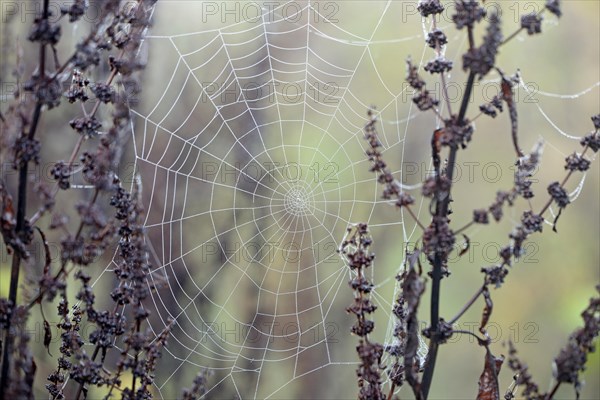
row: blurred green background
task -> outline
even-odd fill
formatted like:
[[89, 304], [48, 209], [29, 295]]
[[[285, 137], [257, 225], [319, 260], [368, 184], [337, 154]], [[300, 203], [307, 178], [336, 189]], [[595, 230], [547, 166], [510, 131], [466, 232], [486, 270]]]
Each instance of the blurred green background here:
[[[356, 338], [348, 332], [354, 320], [344, 310], [352, 301], [348, 270], [335, 251], [350, 223], [369, 222], [377, 258], [370, 277], [376, 286], [373, 297], [378, 306], [372, 338], [387, 344], [390, 340], [395, 282], [406, 248], [419, 240], [420, 232], [410, 217], [381, 200], [381, 192], [364, 153], [363, 127], [369, 105], [377, 106], [381, 120], [378, 126], [386, 161], [414, 195], [419, 195], [418, 183], [429, 173], [429, 142], [437, 121], [432, 113], [420, 113], [410, 102], [411, 94], [404, 80], [408, 55], [417, 63], [433, 59], [433, 51], [424, 45], [424, 32], [430, 28], [416, 12], [416, 1], [348, 1], [307, 3], [158, 1], [154, 14], [155, 21], [140, 57], [148, 64], [142, 78], [143, 93], [133, 107], [133, 132], [119, 174], [130, 184], [135, 173], [142, 185], [155, 276], [168, 279], [168, 286], [155, 294], [148, 306], [152, 313], [150, 328], [159, 333], [170, 316], [178, 321], [157, 374], [156, 397], [175, 398], [201, 368], [211, 369], [208, 398], [356, 398]], [[506, 342], [511, 338], [543, 391], [551, 386], [552, 362], [569, 335], [582, 322], [580, 316], [600, 279], [599, 166], [594, 163], [576, 200], [562, 214], [556, 235], [549, 224], [525, 246], [528, 253], [513, 267], [503, 287], [492, 291], [494, 307], [489, 330], [494, 354], [507, 354]], [[592, 129], [590, 117], [600, 111], [599, 34], [600, 3], [596, 1], [564, 1], [562, 19], [545, 14], [541, 35], [529, 37], [524, 32], [501, 49], [497, 65], [508, 75], [519, 70], [526, 87], [517, 91], [521, 148], [528, 151], [542, 138], [545, 144], [542, 164], [535, 176], [533, 210], [539, 210], [547, 200], [546, 185], [564, 176], [564, 158], [581, 146], [560, 132], [580, 138]], [[514, 161], [507, 112], [494, 119], [479, 117], [472, 143], [459, 155], [452, 216], [454, 229], [469, 221], [473, 209], [491, 205], [497, 190], [511, 188]], [[449, 320], [481, 284], [480, 268], [498, 262], [498, 249], [507, 243], [509, 232], [529, 205], [519, 200], [500, 223], [468, 229], [472, 248], [462, 257], [452, 256], [450, 279], [443, 280], [441, 314]], [[463, 334], [440, 350], [431, 399], [474, 399], [485, 352]], [[460, 55], [467, 49], [466, 32], [453, 29], [450, 6], [439, 24], [449, 38], [445, 56], [454, 61], [448, 92], [455, 113], [466, 82]], [[79, 110], [67, 107], [44, 118], [46, 160], [68, 158], [70, 135], [63, 123]], [[486, 10], [500, 10], [505, 36], [518, 27], [518, 15], [542, 9], [543, 1], [486, 1]], [[23, 38], [31, 21], [18, 17], [3, 31], [5, 48], [14, 49], [16, 36], [27, 60], [36, 53]], [[34, 311], [31, 323], [39, 358], [37, 383], [42, 397], [44, 375], [53, 369], [53, 360], [41, 347], [42, 330], [38, 313]], [[581, 398], [600, 399], [600, 356], [591, 354]], [[476, 84], [468, 115], [476, 116], [478, 106], [497, 93], [497, 73]], [[111, 252], [91, 270], [98, 293], [108, 292], [112, 284]], [[58, 59], [87, 30], [83, 23], [65, 28]], [[480, 301], [459, 321], [460, 329], [474, 330], [483, 308]], [[7, 293], [10, 258], [3, 256], [0, 272], [2, 295]], [[504, 365], [499, 382], [502, 392], [512, 383], [512, 372]], [[420, 308], [423, 327], [427, 325], [429, 304], [427, 291]], [[428, 203], [416, 202], [420, 221], [428, 223]], [[428, 87], [439, 97], [440, 81], [427, 75]], [[76, 199], [62, 196], [58, 208], [67, 212]], [[556, 398], [575, 398], [572, 388], [564, 386]], [[567, 187], [577, 189], [581, 175], [576, 174]], [[3, 52], [3, 63], [10, 65], [15, 55]], [[400, 398], [413, 397], [408, 387], [402, 387]], [[102, 66], [91, 80], [106, 76]], [[485, 22], [475, 32], [479, 44]]]

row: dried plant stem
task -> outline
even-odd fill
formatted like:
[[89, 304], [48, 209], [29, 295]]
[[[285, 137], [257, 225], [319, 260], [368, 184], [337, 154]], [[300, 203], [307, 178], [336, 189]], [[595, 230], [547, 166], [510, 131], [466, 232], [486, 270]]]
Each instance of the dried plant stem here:
[[394, 391], [396, 388], [396, 386], [394, 382], [392, 382], [390, 386], [390, 389], [386, 398], [391, 400], [393, 396], [394, 392]]
[[[74, 399], [78, 400], [83, 391], [84, 385], [82, 382], [79, 386], [75, 396]], [[96, 347], [93, 354], [91, 359], [93, 360], [97, 357], [100, 348], [97, 345]], [[66, 381], [65, 384], [66, 386]]]
[[[69, 159], [67, 165], [71, 166], [74, 162], [85, 138], [82, 134], [77, 141]], [[43, 209], [39, 209], [31, 218], [30, 221], [32, 225], [36, 223], [41, 217], [43, 213]], [[56, 182], [51, 193], [51, 198], [54, 199], [59, 191], [58, 182]]]
[[[115, 378], [112, 383], [105, 397], [106, 399], [110, 399], [113, 391], [116, 386], [117, 379], [121, 377], [123, 370], [123, 364], [119, 364], [115, 373]], [[132, 382], [131, 391], [135, 394], [135, 388], [137, 375], [134, 373], [132, 376]], [[131, 347], [131, 343], [126, 343], [125, 347], [122, 351], [122, 354], [128, 354]], [[135, 327], [135, 332], [139, 333], [141, 329], [141, 323], [137, 319]], [[94, 352], [93, 361], [97, 356], [97, 354], [100, 348], [97, 345]], [[136, 365], [139, 357], [139, 352], [136, 352], [134, 357]], [[80, 398], [79, 397], [79, 393], [83, 387], [83, 383], [79, 388], [79, 390], [76, 399]], [[113, 313], [117, 311], [117, 307], [113, 311]]]
[[474, 221], [470, 221], [462, 227], [453, 232], [457, 235], [463, 232], [473, 225], [474, 223]]
[[[22, 234], [25, 223], [25, 217], [27, 206], [27, 180], [29, 160], [22, 160], [19, 170], [18, 185], [18, 201], [16, 221], [16, 233], [18, 236]], [[5, 343], [2, 349], [2, 367], [0, 381], [0, 400], [4, 400], [10, 381], [10, 355], [12, 351], [13, 343], [13, 337], [11, 334], [11, 324], [12, 316], [7, 321], [5, 333]], [[14, 310], [17, 303], [18, 284], [22, 257], [19, 251], [15, 251], [12, 261], [11, 268], [11, 274], [9, 292], [9, 299]], [[35, 106], [29, 131], [27, 136], [29, 140], [33, 140], [39, 124], [42, 108], [42, 101], [38, 99]], [[40, 80], [43, 82], [45, 78], [46, 43], [40, 43], [39, 62], [39, 68]], [[43, 4], [42, 19], [47, 20], [49, 16], [49, 0], [44, 0]]]
[[[80, 383], [78, 387], [77, 391], [74, 397], [75, 400], [79, 400], [80, 397], [83, 392], [85, 385], [84, 383]], [[91, 360], [95, 361], [99, 353], [101, 348], [98, 343], [94, 348], [94, 352], [92, 353]], [[123, 367], [119, 365], [115, 377], [117, 378], [121, 375]], [[110, 398], [111, 393], [115, 386], [114, 381], [109, 390], [109, 391], [105, 398]], [[117, 312], [119, 308], [119, 304], [115, 304], [115, 306], [112, 311], [113, 316]], [[126, 348], [122, 351], [128, 352], [131, 344], [126, 344]], [[65, 384], [66, 386], [66, 381]]]
[[[448, 93], [447, 86], [446, 77], [443, 71], [440, 75], [441, 85], [447, 108], [450, 115], [452, 115], [452, 109], [451, 104]], [[440, 43], [436, 42], [435, 50], [437, 57], [441, 57], [442, 53]], [[433, 21], [432, 24], [434, 30], [437, 29], [437, 20], [435, 14], [432, 18]]]
[[[8, 318], [6, 325], [5, 338], [5, 342], [2, 348], [2, 367], [0, 385], [0, 399], [5, 400], [5, 393], [8, 389], [10, 376], [10, 370], [9, 366], [10, 362], [10, 354], [12, 350], [13, 338], [10, 331], [11, 329], [11, 318]], [[11, 277], [9, 293], [9, 298], [13, 305], [16, 304], [17, 284], [19, 278], [19, 274], [21, 258], [18, 252], [16, 252], [12, 259], [11, 272]]]
[[489, 340], [483, 339], [475, 334], [474, 332], [467, 330], [453, 330], [452, 332], [455, 334], [466, 334], [471, 336], [477, 339], [478, 343], [482, 346], [486, 347], [486, 349], [489, 345]]
[[553, 385], [553, 387], [549, 393], [545, 396], [545, 400], [551, 400], [554, 396], [558, 390], [562, 382], [558, 381]]
[[523, 29], [524, 28], [518, 28], [518, 29], [505, 39], [501, 44], [502, 45], [506, 44], [508, 42], [517, 36]]
[[[442, 267], [447, 256], [442, 255], [439, 251], [435, 253], [432, 275], [431, 304], [430, 310], [431, 326], [432, 335], [430, 341], [429, 349], [422, 381], [421, 387], [423, 398], [427, 399], [433, 376], [439, 344], [437, 334], [439, 318], [439, 309], [442, 273]], [[447, 195], [441, 202], [436, 204], [436, 214], [439, 218], [447, 216], [450, 194], [450, 190]], [[447, 176], [451, 183], [458, 148], [455, 146], [450, 149], [447, 173]], [[468, 91], [465, 96], [469, 95]]]
[[[522, 27], [520, 27], [500, 43], [500, 46], [504, 45], [516, 37], [520, 33], [525, 29]], [[542, 8], [537, 14], [538, 17], [543, 15], [544, 11], [545, 13], [546, 8]]]
[[[68, 276], [72, 269], [68, 271], [66, 269], [67, 265], [67, 261], [63, 261], [61, 264], [61, 267], [54, 277], [55, 281], [57, 279], [64, 273]], [[28, 307], [30, 310], [33, 306], [41, 301], [45, 293], [42, 289], [37, 296], [29, 303]], [[95, 204], [98, 198], [99, 194], [99, 190], [95, 188], [94, 194], [88, 205], [88, 208]], [[82, 219], [79, 224], [74, 240], [76, 241], [80, 236], [83, 230], [84, 223]]]
[[[530, 155], [525, 156], [518, 145], [517, 128], [517, 112], [513, 97], [514, 78], [507, 79], [495, 64], [498, 47], [511, 40], [524, 30], [530, 35], [541, 32], [541, 12], [521, 16], [521, 27], [503, 42], [499, 15], [492, 14], [481, 47], [475, 47], [473, 26], [485, 16], [485, 11], [476, 1], [456, 0], [457, 13], [452, 17], [458, 29], [467, 28], [469, 49], [463, 56], [463, 68], [469, 71], [458, 114], [453, 114], [448, 103], [449, 119], [441, 118], [436, 107], [439, 103], [425, 88], [426, 82], [419, 76], [417, 67], [408, 59], [408, 83], [416, 92], [413, 100], [421, 111], [432, 109], [445, 125], [434, 131], [431, 139], [434, 174], [424, 182], [422, 195], [432, 198], [429, 209], [432, 219], [425, 231], [422, 240], [431, 268], [429, 275], [431, 279], [430, 324], [423, 332], [429, 340], [429, 349], [421, 380], [409, 374], [414, 371], [412, 363], [405, 364], [406, 381], [411, 385], [417, 399], [427, 399], [431, 388], [439, 346], [452, 335], [462, 333], [473, 336], [487, 351], [484, 370], [480, 378], [478, 398], [499, 398], [498, 373], [504, 357], [493, 357], [489, 348], [491, 341], [485, 328], [493, 311], [493, 304], [487, 285], [499, 287], [512, 264], [512, 258], [517, 259], [523, 252], [523, 244], [531, 233], [541, 232], [544, 221], [542, 215], [555, 201], [561, 212], [571, 200], [564, 187], [574, 171], [587, 171], [591, 162], [583, 157], [589, 146], [596, 153], [600, 147], [598, 132], [600, 125], [600, 114], [592, 117], [596, 131], [580, 140], [585, 147], [581, 154], [575, 153], [567, 157], [565, 169], [570, 170], [560, 183], [554, 182], [548, 186], [549, 200], [537, 215], [531, 209], [523, 213], [520, 224], [510, 234], [511, 243], [501, 250], [502, 263], [481, 269], [486, 275], [483, 283], [449, 322], [440, 318], [441, 280], [447, 275], [448, 259], [457, 234], [466, 230], [474, 224], [488, 224], [490, 213], [497, 222], [502, 218], [504, 204], [512, 205], [518, 195], [528, 200], [533, 196], [529, 178], [539, 162], [540, 150], [538, 145]], [[487, 209], [473, 210], [473, 219], [456, 230], [451, 229], [449, 216], [452, 199], [453, 180], [459, 148], [466, 148], [474, 130], [471, 119], [466, 117], [476, 77], [482, 78], [495, 68], [502, 78], [501, 85], [502, 92], [489, 103], [482, 105], [475, 119], [484, 114], [495, 118], [505, 102], [509, 112], [513, 146], [518, 157], [514, 188], [509, 191], [498, 191], [495, 202]], [[424, 69], [432, 74], [441, 73], [442, 95], [447, 92], [445, 74], [453, 65], [442, 57], [441, 46], [447, 42], [446, 34], [437, 30], [429, 33], [426, 42], [435, 49], [436, 56]], [[573, 382], [572, 376], [585, 368], [579, 354], [566, 347], [555, 361], [563, 371], [560, 380], [573, 383], [578, 389], [580, 381]], [[593, 348], [589, 338], [598, 336], [598, 322], [589, 315], [596, 315], [599, 303], [596, 299], [583, 314], [586, 326], [576, 333], [577, 343], [588, 351]], [[483, 336], [465, 330], [453, 330], [452, 326], [481, 298], [485, 300], [479, 330]], [[432, 27], [436, 29], [436, 17], [444, 8], [438, 0], [419, 3], [419, 10], [424, 18], [433, 15]], [[560, 18], [561, 13], [559, 0], [548, 0], [545, 9]], [[407, 208], [412, 216], [409, 205], [414, 203], [413, 197], [401, 199], [397, 205]], [[554, 396], [560, 383], [556, 383], [549, 394], [539, 397], [549, 400]], [[449, 149], [443, 169], [440, 152], [443, 146]], [[527, 383], [529, 391], [530, 385], [537, 394], [537, 384]], [[369, 152], [370, 160], [374, 159], [378, 152]], [[520, 371], [523, 367], [511, 365], [511, 369]], [[559, 217], [560, 211], [554, 221], [554, 231]], [[388, 397], [392, 396], [395, 387], [393, 385]], [[374, 129], [369, 124], [367, 133]], [[397, 351], [392, 347], [390, 355]], [[465, 237], [468, 246], [469, 239]]]
[[444, 119], [440, 112], [439, 111], [439, 110], [434, 107], [431, 109], [432, 111], [441, 122]]
[[475, 42], [473, 30], [471, 27], [468, 27], [468, 33], [469, 47], [470, 49], [474, 49], [475, 47]]
[[458, 321], [458, 320], [476, 301], [481, 295], [484, 291], [485, 285], [481, 286], [478, 290], [472, 297], [461, 309], [457, 314], [456, 316], [451, 319], [451, 320], [447, 322], [451, 325]]
[[[553, 202], [553, 198], [551, 196], [550, 198], [542, 208], [539, 213], [541, 217], [548, 209], [552, 203]], [[574, 171], [570, 170], [566, 175], [560, 184], [561, 187], [565, 187], [564, 186], [568, 181], [572, 175]], [[581, 155], [583, 157], [587, 151], [589, 147], [589, 144], [583, 148]], [[598, 131], [595, 133], [598, 134]]]
[[458, 118], [459, 124], [463, 124], [468, 106], [476, 75], [475, 73], [471, 71], [468, 76], [467, 83], [464, 96], [463, 96]]
[[[99, 31], [99, 27], [103, 26], [107, 17], [107, 14], [101, 16], [98, 22], [91, 31], [85, 39], [80, 43], [80, 47], [85, 47], [97, 37]], [[51, 83], [59, 77], [77, 58], [78, 50], [76, 50], [64, 63], [57, 68], [53, 75], [49, 78], [48, 82]], [[139, 3], [139, 0], [136, 2]]]
[[[427, 400], [432, 381], [436, 360], [437, 359], [438, 343], [434, 335], [430, 341], [430, 342], [422, 380], [421, 387], [422, 398]], [[437, 289], [439, 294], [439, 283]], [[432, 298], [433, 296], [433, 286], [432, 288]], [[433, 329], [433, 322], [432, 327]]]
[[[135, 393], [135, 391], [137, 375], [134, 370], [134, 372], [132, 375], [132, 384], [131, 389], [132, 393]], [[134, 332], [139, 333], [141, 328], [141, 324], [140, 319], [136, 320], [136, 328]], [[139, 351], [136, 351], [134, 358], [134, 364], [138, 364], [139, 355]]]
[[[73, 165], [78, 154], [85, 139], [85, 135], [80, 135], [80, 136], [76, 143], [68, 161], [67, 165], [69, 166]], [[33, 215], [30, 221], [32, 225], [41, 217], [43, 213], [42, 208]], [[113, 70], [108, 78], [105, 83], [106, 85], [110, 85], [113, 81], [117, 74], [117, 70]], [[97, 101], [88, 117], [94, 117], [98, 110], [101, 103], [100, 101]], [[54, 199], [59, 191], [58, 182], [56, 182], [52, 191], [51, 198]], [[119, 58], [120, 60], [123, 56], [125, 51], [121, 51]]]
[[[85, 136], [81, 135], [77, 141], [72, 151], [67, 165], [72, 165], [75, 161], [83, 143]], [[32, 217], [30, 221], [32, 225], [39, 220], [43, 214], [43, 210], [39, 209]], [[110, 85], [113, 82], [117, 75], [117, 71], [113, 69], [104, 84]], [[30, 303], [28, 308], [31, 308], [43, 298], [44, 292], [41, 291]], [[94, 117], [100, 107], [100, 101], [97, 101], [92, 110], [89, 116]], [[64, 261], [55, 278], [59, 277], [66, 272], [68, 276], [69, 271], [65, 272], [66, 264]], [[57, 182], [54, 187], [51, 194], [52, 198], [55, 198], [59, 191], [58, 182]], [[99, 194], [99, 190], [97, 188], [89, 205], [90, 206], [94, 204]], [[83, 220], [79, 226], [75, 239], [76, 241], [79, 237], [83, 228]], [[119, 60], [123, 58], [126, 52], [123, 49], [118, 56]], [[54, 75], [56, 78], [57, 74]]]
[[[442, 269], [447, 257], [440, 252], [436, 252], [433, 265], [432, 274], [431, 305], [430, 309], [431, 329], [432, 335], [430, 341], [429, 349], [422, 380], [421, 387], [423, 398], [427, 399], [432, 382], [439, 344], [437, 334], [439, 318], [439, 308], [441, 288], [441, 281], [443, 274]], [[463, 125], [475, 78], [475, 73], [471, 71], [469, 74], [465, 92], [463, 96], [458, 118], [458, 126]], [[451, 146], [449, 153], [446, 177], [450, 183], [453, 181], [454, 169], [455, 169], [458, 146]], [[450, 199], [451, 187], [446, 197], [440, 202], [436, 203], [436, 216], [439, 218], [446, 218], [448, 214], [448, 210]]]
[[404, 207], [416, 223], [422, 230], [425, 230], [426, 228], [419, 220], [410, 207], [411, 206], [406, 206]]

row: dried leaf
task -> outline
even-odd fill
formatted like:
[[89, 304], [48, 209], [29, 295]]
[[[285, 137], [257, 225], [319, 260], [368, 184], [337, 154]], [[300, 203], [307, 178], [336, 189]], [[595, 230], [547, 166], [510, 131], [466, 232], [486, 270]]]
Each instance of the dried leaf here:
[[403, 297], [405, 298], [407, 307], [407, 338], [404, 357], [404, 364], [406, 380], [413, 390], [416, 398], [420, 398], [421, 390], [418, 373], [420, 366], [417, 355], [419, 344], [418, 332], [419, 328], [419, 323], [417, 315], [420, 299], [425, 289], [424, 281], [418, 274], [414, 266], [418, 263], [420, 252], [418, 249], [407, 256], [408, 266], [408, 270], [405, 278], [402, 284]]
[[553, 222], [553, 228], [552, 228], [555, 233], [557, 233], [556, 225], [561, 215], [562, 211], [563, 208], [561, 207], [558, 212]]
[[495, 357], [486, 347], [486, 352], [484, 368], [479, 380], [479, 389], [477, 397], [477, 400], [500, 400], [500, 393], [498, 381], [498, 377], [504, 358], [503, 356], [499, 357]]
[[49, 347], [50, 344], [52, 339], [52, 335], [50, 327], [48, 321], [44, 320], [43, 327], [44, 325], [44, 343], [43, 341], [44, 346], [47, 350], [49, 355], [52, 356], [50, 352]]
[[503, 98], [508, 106], [509, 114], [511, 125], [511, 132], [514, 149], [519, 157], [523, 157], [524, 155], [518, 144], [518, 117], [516, 105], [514, 100], [512, 88], [513, 84], [510, 79], [503, 76], [501, 83], [501, 89]]
[[469, 237], [464, 234], [462, 235], [465, 241], [465, 247], [460, 251], [459, 256], [460, 257], [461, 257], [469, 251], [470, 245], [470, 241]]
[[434, 165], [435, 170], [439, 172], [440, 165], [441, 163], [439, 154], [441, 150], [441, 146], [440, 139], [444, 132], [444, 128], [440, 128], [435, 130], [431, 141], [432, 153], [432, 157]]
[[0, 232], [7, 247], [8, 254], [12, 254], [13, 250], [24, 259], [28, 258], [29, 255], [25, 245], [17, 233], [17, 223], [15, 210], [13, 204], [13, 200], [10, 194], [6, 190], [3, 181], [0, 181], [0, 203], [1, 207], [0, 226]]
[[482, 313], [482, 317], [479, 329], [480, 333], [486, 334], [485, 328], [488, 322], [491, 315], [493, 309], [493, 305], [488, 288], [486, 285], [483, 289], [482, 294], [484, 298], [485, 302], [485, 306]]
[[[0, 192], [2, 204], [2, 213], [0, 221], [0, 228], [6, 244], [10, 245], [11, 240], [14, 238], [15, 234], [16, 221], [12, 197], [5, 191], [2, 183], [0, 183]], [[9, 250], [9, 252], [11, 247], [7, 246]]]
[[51, 261], [51, 257], [49, 247], [49, 245], [46, 237], [42, 230], [38, 227], [36, 227], [37, 230], [40, 234], [43, 243], [45, 255], [45, 264], [43, 270], [43, 274], [44, 276], [48, 275], [50, 271]]

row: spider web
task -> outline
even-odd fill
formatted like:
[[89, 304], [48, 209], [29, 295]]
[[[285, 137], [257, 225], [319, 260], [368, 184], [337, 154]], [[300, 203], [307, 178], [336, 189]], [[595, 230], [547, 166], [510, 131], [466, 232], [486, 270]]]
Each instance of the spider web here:
[[[135, 173], [141, 183], [147, 214], [146, 225], [155, 273], [169, 284], [152, 295], [152, 330], [158, 335], [172, 318], [176, 322], [156, 378], [156, 396], [173, 398], [201, 367], [214, 371], [207, 397], [278, 398], [293, 393], [308, 375], [317, 380], [333, 368], [337, 387], [353, 380], [357, 355], [344, 339], [352, 322], [344, 310], [351, 300], [348, 269], [336, 252], [347, 226], [361, 221], [368, 222], [376, 243], [395, 246], [401, 258], [405, 244], [417, 240], [420, 234], [413, 221], [384, 201], [364, 154], [363, 127], [370, 104], [378, 104], [379, 130], [387, 158], [407, 190], [418, 195], [420, 178], [409, 180], [397, 159], [427, 160], [426, 152], [417, 157], [411, 147], [428, 141], [429, 133], [415, 138], [414, 128], [433, 121], [411, 106], [411, 93], [403, 82], [407, 53], [422, 63], [433, 56], [422, 40], [430, 26], [405, 8], [408, 2], [294, 2], [248, 6], [234, 2], [213, 3], [172, 1], [158, 4], [154, 14], [159, 20], [145, 42], [149, 52], [146, 89], [139, 104], [133, 109], [135, 128], [132, 144]], [[397, 258], [384, 267], [382, 261], [373, 266], [371, 279], [377, 283], [372, 295], [383, 318], [384, 343], [392, 341], [393, 320], [391, 312], [396, 290], [394, 276], [402, 264]], [[564, 131], [547, 115], [542, 101], [533, 106], [549, 125], [547, 140], [578, 139], [581, 134]], [[538, 97], [566, 101], [598, 94], [598, 82], [590, 81], [580, 93], [559, 94], [537, 91]], [[446, 56], [460, 65], [464, 36], [456, 34]], [[422, 202], [415, 211], [426, 220], [429, 211]], [[317, 385], [302, 392], [317, 395]], [[583, 179], [572, 196], [579, 193]], [[524, 83], [522, 93], [531, 89]], [[555, 29], [550, 22], [543, 28]]]

